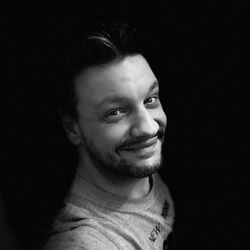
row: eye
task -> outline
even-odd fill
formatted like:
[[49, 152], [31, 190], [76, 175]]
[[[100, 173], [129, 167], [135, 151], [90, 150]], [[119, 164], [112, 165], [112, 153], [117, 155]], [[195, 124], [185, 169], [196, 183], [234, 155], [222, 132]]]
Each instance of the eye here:
[[158, 99], [159, 99], [158, 95], [153, 95], [155, 96], [152, 96], [146, 99], [144, 103], [144, 104], [153, 105], [157, 104], [158, 103]]
[[127, 109], [120, 107], [122, 108], [116, 108], [112, 109], [107, 112], [106, 111], [105, 117], [108, 118], [118, 118], [120, 117], [127, 112]]
[[156, 101], [156, 97], [151, 97], [147, 99], [146, 98], [146, 103], [154, 103]]
[[111, 116], [112, 117], [120, 115], [122, 112], [122, 111], [117, 109], [115, 110], [114, 110], [108, 113], [107, 116]]
[[114, 109], [107, 112], [104, 117], [105, 121], [109, 123], [117, 122], [124, 118], [124, 116], [126, 113], [127, 112], [126, 109], [122, 109], [118, 108], [116, 109]]

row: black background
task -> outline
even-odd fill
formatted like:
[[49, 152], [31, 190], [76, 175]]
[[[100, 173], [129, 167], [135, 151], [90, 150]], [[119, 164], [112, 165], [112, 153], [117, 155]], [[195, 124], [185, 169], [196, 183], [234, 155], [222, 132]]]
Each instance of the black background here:
[[161, 99], [168, 118], [167, 136], [164, 151], [166, 167], [161, 173], [168, 185], [175, 201], [176, 211], [175, 237], [178, 249], [249, 249], [249, 241], [250, 233], [248, 225], [249, 197], [249, 178], [247, 172], [249, 165], [249, 88], [247, 84], [247, 52], [246, 39], [248, 31], [245, 7], [235, 1], [221, 4], [214, 2], [188, 2], [182, 3], [174, 1], [163, 4], [159, 2], [146, 3], [112, 2], [100, 3], [94, 0], [93, 3], [73, 4], [23, 4], [17, 2], [1, 7], [1, 35], [3, 39], [4, 49], [1, 59], [1, 66], [3, 73], [1, 84], [1, 97], [3, 109], [1, 123], [2, 141], [1, 174], [0, 243], [0, 249], [32, 249], [42, 238], [46, 229], [68, 187], [73, 174], [76, 158], [74, 150], [65, 137], [58, 115], [56, 95], [60, 90], [56, 84], [62, 53], [92, 21], [99, 19], [128, 19], [153, 29], [159, 46], [156, 50], [158, 61], [152, 66], [160, 80]]

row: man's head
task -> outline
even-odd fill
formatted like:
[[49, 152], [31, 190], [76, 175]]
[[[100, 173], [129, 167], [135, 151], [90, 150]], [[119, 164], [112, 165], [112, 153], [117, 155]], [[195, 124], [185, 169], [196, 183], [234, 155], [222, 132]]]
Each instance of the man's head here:
[[159, 99], [159, 87], [157, 79], [140, 49], [134, 30], [129, 28], [125, 23], [120, 25], [110, 25], [102, 31], [93, 33], [86, 38], [83, 49], [77, 52], [76, 60], [71, 62], [74, 67], [71, 67], [71, 83], [72, 88], [69, 97], [68, 105], [72, 105], [64, 114], [64, 126], [71, 142], [78, 147], [80, 159], [87, 158], [90, 164], [104, 174], [108, 172], [120, 176], [127, 176], [135, 178], [140, 178], [152, 175], [161, 165], [161, 151], [166, 125], [166, 117]]

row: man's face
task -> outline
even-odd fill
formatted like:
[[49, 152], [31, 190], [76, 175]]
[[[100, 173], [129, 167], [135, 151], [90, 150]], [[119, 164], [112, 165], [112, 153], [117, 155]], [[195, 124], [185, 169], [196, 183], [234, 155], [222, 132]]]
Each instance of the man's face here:
[[128, 176], [136, 178], [142, 178], [150, 175], [160, 168], [161, 160], [161, 149], [163, 141], [166, 124], [166, 116], [162, 108], [158, 95], [159, 89], [158, 82], [147, 61], [140, 55], [126, 57], [124, 60], [103, 66], [93, 67], [83, 72], [76, 80], [76, 92], [78, 100], [77, 109], [79, 116], [78, 124], [82, 134], [83, 146], [85, 154], [99, 171], [103, 172], [107, 172], [122, 176]]

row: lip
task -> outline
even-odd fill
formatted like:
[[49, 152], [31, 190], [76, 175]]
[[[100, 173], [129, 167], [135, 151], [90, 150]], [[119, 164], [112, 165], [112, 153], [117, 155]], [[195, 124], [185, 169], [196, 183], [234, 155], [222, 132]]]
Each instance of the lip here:
[[123, 150], [132, 151], [140, 150], [143, 149], [148, 148], [152, 146], [157, 143], [158, 138], [156, 137], [153, 138], [143, 143], [141, 143], [128, 147], [124, 147]]

